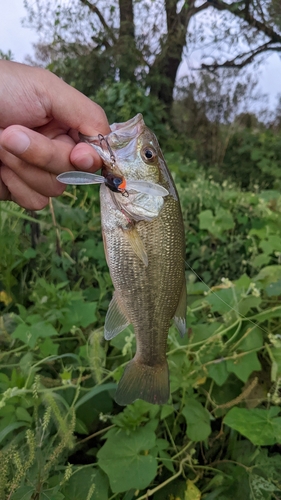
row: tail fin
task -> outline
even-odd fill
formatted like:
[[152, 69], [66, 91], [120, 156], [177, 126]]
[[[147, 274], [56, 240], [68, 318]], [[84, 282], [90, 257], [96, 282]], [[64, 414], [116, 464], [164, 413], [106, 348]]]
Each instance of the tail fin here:
[[115, 401], [120, 405], [127, 405], [132, 403], [137, 399], [142, 399], [153, 404], [162, 404], [167, 403], [169, 396], [169, 374], [167, 361], [160, 365], [154, 366], [149, 366], [138, 362], [134, 359], [132, 359], [127, 366], [119, 383], [115, 396]]

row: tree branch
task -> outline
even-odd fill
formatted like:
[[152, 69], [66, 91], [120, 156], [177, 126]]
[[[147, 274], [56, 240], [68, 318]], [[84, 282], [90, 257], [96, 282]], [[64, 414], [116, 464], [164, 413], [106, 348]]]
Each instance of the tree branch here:
[[227, 4], [222, 0], [208, 0], [208, 4], [213, 6], [216, 9], [221, 11], [226, 10], [238, 17], [247, 22], [249, 26], [265, 34], [272, 42], [277, 43], [281, 43], [281, 35], [275, 31], [272, 27], [267, 25], [265, 22], [261, 22], [252, 15], [247, 8], [247, 3], [244, 9], [240, 9], [238, 6], [242, 4], [236, 2], [231, 4]]
[[205, 3], [200, 6], [196, 7], [193, 8], [193, 10], [194, 14], [195, 14], [204, 10], [210, 7], [210, 1], [208, 0], [206, 1], [205, 2]]
[[[270, 47], [272, 42], [268, 42], [257, 48], [248, 52], [241, 55], [241, 54], [237, 56], [231, 60], [228, 60], [223, 63], [203, 64], [201, 66], [202, 69], [215, 69], [224, 67], [228, 67], [241, 68], [252, 62], [255, 57], [260, 54], [264, 52], [270, 51], [274, 51], [276, 52], [281, 51], [281, 47]], [[236, 61], [245, 57], [245, 56], [249, 56], [242, 61], [238, 63]]]
[[102, 14], [95, 4], [93, 4], [87, 0], [80, 0], [81, 3], [89, 8], [91, 12], [97, 15], [101, 23], [105, 30], [109, 35], [110, 36], [113, 43], [116, 43], [116, 38], [112, 30], [108, 25], [105, 20]]

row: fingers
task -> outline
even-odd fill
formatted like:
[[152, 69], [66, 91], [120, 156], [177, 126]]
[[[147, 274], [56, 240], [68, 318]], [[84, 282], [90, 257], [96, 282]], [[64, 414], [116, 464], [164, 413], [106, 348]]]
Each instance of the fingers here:
[[[0, 157], [5, 164], [12, 168], [20, 167], [23, 168], [24, 163], [38, 167], [46, 171], [56, 174], [56, 175], [65, 171], [74, 170], [70, 160], [70, 154], [73, 148], [74, 142], [66, 133], [60, 134], [57, 138], [53, 139], [22, 126], [15, 125], [7, 128], [0, 134], [0, 145], [3, 149], [0, 153]], [[90, 145], [80, 143], [78, 150], [74, 150], [74, 165], [77, 161], [80, 168], [92, 169], [94, 171], [101, 167], [101, 159], [97, 153]], [[53, 130], [51, 135], [55, 135]]]
[[[54, 196], [58, 196], [62, 194], [65, 188], [56, 178], [56, 175], [45, 171], [32, 165], [28, 165], [24, 163], [21, 164], [20, 160], [6, 152], [5, 159], [5, 165], [18, 176], [25, 185], [27, 185], [32, 189], [42, 195], [47, 197]], [[13, 185], [11, 185], [11, 192], [13, 192]]]
[[7, 128], [0, 134], [0, 144], [2, 148], [0, 151], [0, 157], [5, 164], [12, 168], [23, 167], [25, 163], [39, 167], [47, 171], [54, 173], [67, 170], [71, 167], [69, 159], [70, 152], [73, 146], [62, 141], [55, 141], [48, 138], [39, 133], [21, 126], [15, 125]]
[[[48, 202], [45, 197], [61, 195], [64, 190], [64, 186], [56, 180], [56, 174], [62, 171], [73, 170], [69, 160], [69, 155], [72, 148], [71, 144], [57, 141], [58, 145], [49, 139], [28, 129], [26, 134], [25, 127], [10, 127], [1, 133], [0, 142], [3, 146], [0, 150], [0, 158], [8, 170], [2, 168], [2, 178], [13, 199], [17, 199], [19, 204], [26, 207], [26, 200], [29, 190], [31, 190], [31, 202], [33, 206], [35, 197], [38, 203], [36, 204], [45, 206]], [[4, 149], [4, 147], [19, 155], [18, 157]], [[39, 136], [39, 142], [35, 141], [36, 136]], [[38, 198], [33, 194], [38, 193]], [[19, 192], [22, 187], [22, 194]]]
[[70, 154], [70, 160], [73, 165], [77, 168], [82, 170], [86, 170], [91, 172], [95, 172], [97, 170], [102, 167], [102, 162], [100, 157], [98, 157], [98, 162], [96, 156], [97, 154], [93, 147], [85, 143], [78, 143], [72, 150]]
[[[9, 193], [8, 198], [2, 198], [3, 199], [8, 199], [15, 202], [22, 207], [29, 210], [40, 210], [44, 208], [49, 202], [49, 198], [40, 194], [24, 183], [25, 182], [12, 171], [12, 170], [5, 166], [1, 166], [1, 176], [6, 188]], [[1, 189], [1, 179], [0, 181], [0, 191]], [[1, 199], [1, 191], [0, 193], [0, 199]]]

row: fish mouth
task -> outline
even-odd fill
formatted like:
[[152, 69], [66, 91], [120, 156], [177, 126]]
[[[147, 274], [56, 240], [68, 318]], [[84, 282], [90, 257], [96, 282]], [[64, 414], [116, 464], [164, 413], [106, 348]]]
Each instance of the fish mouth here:
[[128, 136], [130, 137], [140, 133], [143, 129], [145, 125], [144, 122], [143, 117], [141, 113], [138, 113], [136, 116], [125, 122], [117, 123], [112, 123], [114, 124], [110, 125], [111, 131], [111, 133], [107, 135], [111, 136], [112, 131], [113, 132], [117, 133], [117, 131], [121, 132], [121, 135]]
[[110, 126], [111, 132], [104, 136], [100, 134], [97, 136], [86, 136], [82, 134], [79, 134], [81, 142], [84, 142], [92, 146], [97, 152], [102, 159], [104, 164], [103, 168], [104, 172], [108, 168], [117, 175], [122, 175], [122, 174], [118, 167], [118, 160], [133, 154], [136, 149], [135, 147], [138, 137], [145, 130], [145, 125], [142, 114], [138, 113], [134, 118], [122, 123], [114, 123]]

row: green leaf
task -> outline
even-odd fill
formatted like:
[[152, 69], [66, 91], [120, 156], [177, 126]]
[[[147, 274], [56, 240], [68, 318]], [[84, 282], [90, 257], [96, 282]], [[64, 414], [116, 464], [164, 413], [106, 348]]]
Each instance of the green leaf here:
[[13, 422], [2, 430], [0, 433], [0, 443], [3, 441], [10, 432], [24, 426], [25, 427], [27, 426], [27, 422]]
[[10, 381], [8, 376], [6, 374], [2, 373], [0, 373], [0, 388], [3, 389], [4, 392], [9, 386]]
[[274, 347], [272, 348], [268, 347], [269, 352], [271, 352], [272, 363], [271, 374], [271, 380], [275, 382], [277, 381], [277, 380], [281, 375], [281, 347], [277, 346], [279, 347]]
[[37, 254], [36, 250], [32, 248], [29, 248], [25, 250], [23, 254], [24, 256], [27, 260], [35, 258]]
[[272, 318], [281, 317], [281, 307], [279, 306], [275, 307], [273, 307], [270, 309], [263, 311], [260, 313], [256, 314], [253, 318], [254, 319], [259, 320], [259, 322], [263, 322], [267, 320]]
[[13, 495], [11, 496], [11, 500], [31, 500], [34, 492], [34, 487], [30, 486], [21, 486], [21, 487], [17, 489]]
[[18, 420], [26, 421], [27, 422], [31, 422], [32, 420], [32, 418], [26, 409], [20, 406], [16, 409], [16, 415]]
[[255, 278], [254, 281], [260, 281], [264, 282], [265, 285], [278, 281], [281, 277], [281, 265], [273, 265], [271, 266], [267, 266], [262, 269]]
[[281, 417], [276, 416], [280, 412], [280, 408], [276, 407], [272, 407], [268, 410], [264, 409], [246, 409], [234, 407], [227, 414], [224, 419], [224, 423], [233, 429], [237, 430], [241, 434], [250, 440], [255, 445], [266, 446], [281, 442]]
[[247, 291], [252, 280], [251, 279], [247, 274], [243, 274], [239, 279], [234, 282], [237, 289], [241, 290], [245, 292]]
[[174, 467], [173, 462], [170, 455], [165, 451], [164, 450], [160, 450], [159, 453], [159, 457], [161, 460], [164, 466], [173, 474], [175, 474], [175, 470]]
[[243, 356], [239, 356], [235, 359], [227, 360], [227, 368], [228, 372], [233, 373], [238, 377], [241, 381], [246, 382], [253, 371], [261, 371], [261, 365], [258, 359], [256, 352], [252, 352]]
[[81, 419], [77, 418], [76, 419], [75, 428], [75, 432], [79, 433], [80, 434], [88, 435], [89, 433], [89, 431], [87, 427], [84, 422]]
[[166, 404], [161, 406], [161, 414], [160, 419], [162, 420], [169, 416], [170, 415], [174, 413], [174, 407], [171, 405]]
[[254, 349], [257, 349], [263, 346], [263, 336], [261, 328], [248, 324], [248, 329], [249, 333], [245, 336], [241, 342], [239, 342], [238, 347], [240, 351], [246, 351]]
[[260, 250], [262, 250], [263, 254], [268, 255], [269, 255], [274, 252], [274, 250], [271, 245], [269, 241], [267, 240], [262, 240], [259, 245]]
[[238, 310], [241, 315], [246, 316], [248, 312], [252, 309], [258, 308], [260, 305], [262, 301], [260, 297], [248, 296], [247, 296], [240, 301], [238, 305]]
[[232, 288], [228, 288], [226, 289], [219, 290], [206, 297], [207, 302], [210, 304], [212, 313], [213, 312], [217, 312], [222, 315], [231, 311], [233, 307], [235, 310], [236, 308], [236, 304]]
[[262, 477], [256, 474], [252, 473], [250, 476], [251, 486], [252, 490], [255, 495], [255, 498], [259, 498], [262, 500], [264, 499], [264, 495], [263, 493], [264, 491], [271, 492], [276, 491], [280, 491], [280, 489], [276, 485]]
[[281, 295], [281, 280], [276, 281], [278, 282], [268, 284], [265, 289], [265, 291], [268, 297], [277, 296]]
[[59, 345], [55, 343], [50, 339], [52, 338], [46, 338], [43, 342], [39, 344], [39, 348], [42, 355], [45, 357], [56, 355], [57, 355], [59, 347]]
[[205, 210], [200, 213], [199, 214], [199, 229], [201, 229], [212, 230], [210, 229], [214, 223], [214, 218], [213, 214], [211, 210]]
[[207, 230], [212, 234], [218, 238], [222, 236], [224, 232], [234, 228], [235, 225], [233, 217], [229, 210], [219, 207], [216, 211], [215, 217], [210, 209], [202, 211], [199, 215], [199, 228]]
[[93, 467], [85, 467], [79, 470], [74, 470], [73, 474], [62, 489], [62, 492], [67, 500], [86, 500], [90, 490], [90, 488], [93, 488], [93, 493], [89, 500], [108, 500], [108, 482], [106, 477], [103, 472]]
[[104, 391], [107, 391], [116, 389], [117, 385], [114, 383], [109, 383], [97, 386], [96, 386], [79, 399], [75, 405], [76, 410], [87, 401], [98, 394]]
[[48, 490], [43, 491], [40, 496], [40, 500], [63, 500], [67, 497], [61, 493], [57, 491], [52, 490], [54, 491], [48, 489]]
[[217, 322], [216, 322], [208, 324], [206, 323], [202, 323], [194, 324], [192, 327], [193, 336], [192, 338], [192, 342], [197, 343], [195, 342], [200, 342], [211, 337], [211, 336], [215, 334], [215, 333], [221, 325]]
[[257, 255], [251, 262], [253, 266], [254, 267], [258, 268], [264, 266], [270, 262], [270, 257], [266, 254], [262, 254], [264, 253]]
[[211, 432], [210, 421], [210, 417], [208, 411], [196, 400], [192, 398], [188, 398], [184, 407], [182, 413], [186, 420], [187, 424], [187, 436], [193, 441], [197, 442], [205, 440], [209, 436]]
[[2, 406], [0, 409], [0, 417], [5, 416], [9, 414], [14, 414], [15, 412], [15, 406], [10, 404], [5, 404], [5, 406]]
[[24, 355], [23, 356], [20, 361], [19, 364], [21, 371], [24, 375], [28, 375], [29, 372], [32, 365], [33, 357], [33, 353], [29, 351]]
[[215, 382], [218, 386], [222, 386], [228, 378], [229, 374], [226, 367], [226, 361], [222, 360], [218, 362], [208, 366], [208, 374]]
[[155, 446], [156, 440], [156, 436], [154, 432], [145, 427], [141, 427], [128, 435], [125, 431], [121, 430], [116, 434], [109, 437], [104, 445], [99, 451], [97, 455], [98, 459], [98, 465], [105, 471], [109, 478], [111, 488], [114, 493], [124, 492], [130, 489], [143, 489], [147, 487], [156, 475], [157, 471], [157, 460], [149, 454], [149, 450]]
[[57, 332], [51, 324], [45, 321], [41, 321], [31, 325], [26, 324], [26, 323], [18, 325], [12, 335], [13, 338], [18, 339], [32, 348], [34, 348], [38, 339], [38, 338], [42, 338], [51, 337], [57, 335]]
[[97, 302], [88, 303], [81, 301], [77, 300], [72, 302], [70, 310], [66, 313], [64, 315], [63, 319], [61, 319], [62, 327], [61, 333], [65, 333], [70, 331], [74, 326], [81, 327], [85, 328], [96, 321], [96, 314]]
[[216, 230], [221, 233], [228, 230], [233, 229], [235, 225], [233, 217], [230, 211], [225, 209], [221, 207], [220, 206], [216, 212], [215, 222], [216, 224]]

